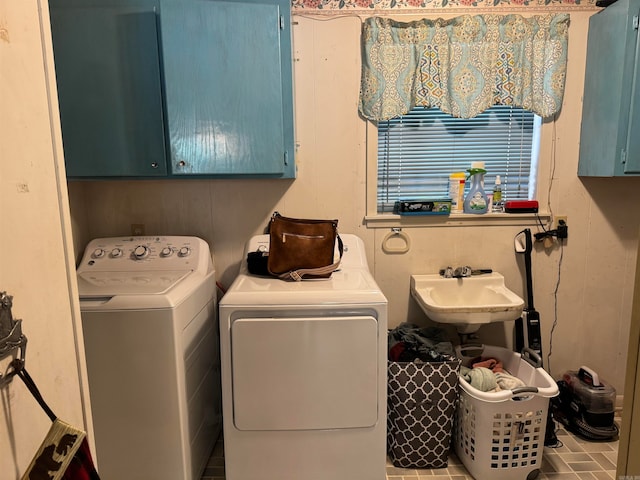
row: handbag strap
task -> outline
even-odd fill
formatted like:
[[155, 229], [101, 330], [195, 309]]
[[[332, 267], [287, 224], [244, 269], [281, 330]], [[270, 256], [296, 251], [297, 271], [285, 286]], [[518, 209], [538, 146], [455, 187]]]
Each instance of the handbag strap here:
[[22, 365], [21, 368], [17, 371], [16, 375], [22, 380], [29, 391], [47, 415], [52, 421], [56, 421], [57, 417], [45, 401], [32, 378]]
[[339, 253], [339, 257], [338, 261], [330, 265], [315, 268], [299, 269], [291, 271], [278, 275], [278, 279], [287, 280], [301, 281], [305, 275], [325, 275], [337, 270], [341, 262], [344, 250], [343, 242], [339, 235], [337, 235]]

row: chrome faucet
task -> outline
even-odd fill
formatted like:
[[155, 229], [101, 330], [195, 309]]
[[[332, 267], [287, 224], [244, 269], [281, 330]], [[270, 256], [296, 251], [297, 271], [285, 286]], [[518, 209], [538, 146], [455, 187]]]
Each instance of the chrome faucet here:
[[470, 266], [463, 266], [455, 269], [453, 275], [454, 278], [458, 278], [469, 277], [472, 275], [472, 270]]
[[446, 278], [459, 278], [470, 277], [473, 272], [470, 266], [466, 266], [458, 267], [454, 270], [451, 266], [448, 266], [444, 269], [440, 270], [439, 274]]

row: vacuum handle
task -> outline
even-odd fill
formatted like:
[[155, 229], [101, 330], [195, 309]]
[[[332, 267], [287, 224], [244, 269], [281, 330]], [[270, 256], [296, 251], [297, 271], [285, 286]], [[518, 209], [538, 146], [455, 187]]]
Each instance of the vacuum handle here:
[[527, 307], [530, 311], [535, 309], [534, 304], [533, 292], [532, 277], [532, 269], [531, 254], [533, 247], [531, 233], [530, 229], [525, 229], [526, 249], [524, 253], [525, 257], [525, 265], [526, 281], [527, 297], [528, 301], [527, 303]]
[[531, 261], [531, 254], [533, 247], [533, 243], [530, 229], [526, 228], [517, 234], [514, 240], [515, 252], [524, 254], [525, 264], [526, 285], [527, 297], [527, 309], [534, 310], [532, 284]]

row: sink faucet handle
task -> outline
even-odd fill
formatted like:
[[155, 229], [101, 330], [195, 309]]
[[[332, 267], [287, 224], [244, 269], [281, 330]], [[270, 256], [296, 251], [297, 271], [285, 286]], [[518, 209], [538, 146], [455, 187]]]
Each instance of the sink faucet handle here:
[[454, 272], [452, 267], [450, 266], [448, 266], [444, 269], [442, 269], [439, 271], [440, 275], [444, 277], [445, 278], [451, 278], [454, 276]]

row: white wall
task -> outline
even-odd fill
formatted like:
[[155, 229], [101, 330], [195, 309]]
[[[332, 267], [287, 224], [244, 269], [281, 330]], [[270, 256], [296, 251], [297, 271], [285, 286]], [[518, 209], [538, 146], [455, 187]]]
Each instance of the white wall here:
[[[389, 228], [375, 229], [363, 225], [366, 208], [366, 123], [356, 114], [360, 75], [360, 18], [352, 17], [317, 20], [295, 16], [294, 34], [298, 179], [294, 181], [262, 180], [215, 180], [71, 182], [72, 211], [79, 250], [90, 237], [130, 234], [130, 223], [145, 223], [148, 233], [199, 235], [210, 242], [215, 252], [218, 276], [224, 285], [229, 285], [236, 274], [244, 242], [250, 235], [262, 232], [273, 209], [290, 216], [340, 218], [340, 231], [359, 234], [365, 241], [374, 275], [390, 301], [390, 327], [408, 319], [427, 322], [409, 296], [409, 274], [433, 272], [444, 266], [467, 263], [503, 272], [511, 289], [523, 294], [522, 260], [513, 253], [513, 238], [522, 226], [442, 227], [409, 228], [413, 247], [407, 255], [386, 255], [379, 247]], [[598, 371], [622, 393], [636, 254], [638, 212], [637, 179], [580, 179], [576, 176], [588, 17], [594, 12], [572, 11], [569, 39], [569, 62], [564, 106], [546, 143], [543, 176], [550, 176], [553, 155], [556, 159], [550, 201], [554, 213], [568, 216], [569, 238], [564, 250], [551, 364], [554, 377], [585, 363]], [[534, 253], [534, 293], [544, 332], [544, 351], [548, 350], [549, 334], [555, 315], [554, 291], [558, 276], [559, 248], [544, 250], [538, 244]], [[511, 346], [511, 324], [486, 327], [481, 336], [487, 342]]]
[[[73, 271], [70, 225], [64, 170], [60, 153], [61, 143], [55, 93], [55, 85], [51, 83], [52, 67], [46, 2], [41, 13], [38, 0], [10, 1], [0, 0], [0, 290], [13, 296], [13, 315], [22, 320], [23, 333], [27, 336], [26, 366], [48, 404], [60, 418], [80, 428], [85, 428], [74, 334], [73, 319], [77, 313], [73, 280], [67, 274]], [[20, 478], [46, 435], [51, 423], [19, 379], [15, 378], [8, 386], [0, 391], [0, 480]], [[12, 357], [0, 361], [0, 373], [5, 374]]]

